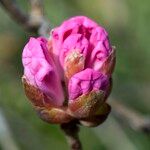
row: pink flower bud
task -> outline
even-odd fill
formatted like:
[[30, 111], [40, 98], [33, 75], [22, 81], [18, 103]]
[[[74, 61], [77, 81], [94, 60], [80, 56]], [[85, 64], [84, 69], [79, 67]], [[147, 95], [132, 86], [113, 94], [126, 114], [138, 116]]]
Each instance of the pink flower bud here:
[[104, 75], [99, 72], [89, 68], [88, 68], [84, 70], [78, 73], [77, 73], [73, 76], [72, 77], [69, 81], [68, 89], [69, 95], [69, 100], [76, 100], [76, 98], [77, 98], [83, 94], [86, 94], [92, 91], [100, 91], [100, 90], [104, 92], [105, 96], [110, 83], [109, 82], [109, 77], [108, 77]]
[[56, 69], [55, 64], [54, 64], [52, 59], [49, 54], [46, 44], [47, 44], [47, 40], [43, 38], [30, 38], [29, 42], [28, 42], [24, 48], [22, 58], [24, 69], [24, 77], [28, 83], [29, 82], [32, 85], [38, 88], [48, 96], [50, 101], [46, 102], [48, 103], [56, 105], [62, 105], [62, 104], [64, 100], [63, 90], [60, 81], [59, 76]]
[[66, 123], [77, 119], [82, 125], [91, 126], [95, 126], [103, 122], [107, 117], [111, 109], [111, 107], [105, 102], [111, 91], [112, 82], [111, 77], [115, 64], [115, 48], [111, 46], [107, 33], [104, 28], [100, 26], [89, 18], [82, 16], [76, 16], [64, 22], [58, 27], [53, 29], [48, 40], [44, 38], [31, 38], [24, 48], [22, 56], [22, 60], [24, 68], [23, 83], [26, 94], [34, 106], [41, 119], [50, 123]]
[[[77, 16], [79, 17], [74, 17], [62, 23], [62, 25], [52, 30], [52, 39], [55, 53], [58, 55], [62, 68], [64, 68], [65, 74], [66, 77], [69, 78], [76, 73], [81, 71], [87, 68], [91, 68], [95, 70], [100, 71], [104, 74], [109, 74], [110, 76], [113, 71], [115, 61], [115, 57], [114, 50], [112, 52], [112, 47], [110, 44], [109, 40], [108, 35], [104, 28], [100, 26], [96, 23], [88, 18], [83, 16]], [[103, 68], [107, 62], [107, 70]], [[70, 71], [70, 66], [72, 66], [71, 70]], [[76, 57], [73, 56], [76, 54]]]
[[105, 101], [106, 96], [107, 98], [108, 91], [110, 87], [110, 78], [107, 76], [99, 72], [89, 68], [85, 69], [85, 70], [75, 74], [71, 79], [70, 79], [68, 88], [69, 96], [69, 107], [71, 114], [78, 118], [85, 118], [90, 117], [90, 116], [95, 114], [95, 113], [101, 106]]

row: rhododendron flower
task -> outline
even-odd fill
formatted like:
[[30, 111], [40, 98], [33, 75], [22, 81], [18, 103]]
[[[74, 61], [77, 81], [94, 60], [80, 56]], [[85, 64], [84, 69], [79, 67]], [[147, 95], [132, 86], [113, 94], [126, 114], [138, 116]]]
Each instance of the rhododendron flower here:
[[64, 123], [75, 119], [79, 120], [81, 124], [88, 126], [95, 126], [103, 122], [107, 117], [110, 111], [110, 106], [105, 102], [110, 93], [111, 89], [111, 77], [115, 63], [115, 51], [109, 41], [108, 35], [104, 28], [88, 18], [83, 16], [77, 16], [79, 17], [74, 17], [64, 22], [58, 27], [54, 28], [51, 32], [49, 39], [46, 39], [42, 37], [38, 38], [31, 38], [24, 48], [22, 58], [24, 69], [23, 81], [27, 97], [30, 99], [41, 118], [46, 121], [52, 123]]

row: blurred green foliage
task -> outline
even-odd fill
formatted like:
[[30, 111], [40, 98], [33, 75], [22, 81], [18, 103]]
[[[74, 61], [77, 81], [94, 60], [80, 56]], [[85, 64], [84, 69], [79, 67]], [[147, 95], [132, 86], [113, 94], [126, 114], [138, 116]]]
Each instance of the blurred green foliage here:
[[[140, 111], [146, 115], [150, 113], [150, 67], [150, 37], [149, 39], [150, 31], [150, 1], [146, 0], [142, 1], [138, 0], [91, 0], [45, 0], [45, 9], [46, 15], [50, 22], [52, 27], [59, 25], [63, 20], [76, 15], [85, 15], [95, 20], [107, 29], [110, 34], [111, 43], [117, 47], [117, 63], [114, 75], [114, 86], [112, 96], [132, 107]], [[15, 23], [1, 7], [0, 9], [0, 86], [0, 108], [4, 113], [4, 115], [7, 119], [8, 126], [10, 127], [12, 133], [12, 137], [20, 150], [46, 150], [50, 149], [57, 150], [64, 150], [68, 149], [65, 139], [58, 126], [48, 124], [41, 121], [36, 115], [24, 94], [21, 82], [22, 71], [21, 56], [23, 47], [31, 34], [25, 32], [22, 27]], [[111, 115], [106, 122], [101, 126], [94, 129], [85, 128], [81, 128], [80, 135], [84, 150], [150, 150], [150, 137], [141, 133], [137, 133], [127, 128], [123, 128]], [[17, 1], [24, 11], [28, 11], [29, 7], [27, 1]], [[0, 150], [1, 149], [3, 143], [0, 142]]]

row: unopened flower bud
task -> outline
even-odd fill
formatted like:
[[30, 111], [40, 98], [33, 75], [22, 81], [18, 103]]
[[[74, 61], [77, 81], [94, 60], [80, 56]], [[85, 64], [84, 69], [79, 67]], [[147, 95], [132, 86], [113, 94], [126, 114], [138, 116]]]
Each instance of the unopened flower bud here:
[[110, 85], [109, 79], [110, 78], [105, 75], [104, 75], [99, 72], [89, 68], [88, 68], [84, 70], [78, 73], [77, 73], [70, 79], [68, 88], [69, 94], [69, 108], [71, 112], [75, 117], [79, 118], [83, 118], [88, 117], [94, 114], [100, 106], [104, 103], [105, 97], [107, 94], [107, 90]]
[[87, 68], [91, 68], [95, 70], [111, 76], [112, 73], [114, 68], [115, 62], [115, 50], [110, 44], [109, 40], [108, 35], [104, 28], [100, 26], [88, 18], [83, 16], [79, 16], [70, 19], [64, 22], [61, 26], [54, 29], [53, 30], [52, 35], [52, 39], [53, 43], [61, 64], [62, 68], [64, 68], [64, 72], [66, 77], [69, 78], [78, 72], [79, 72]]
[[106, 100], [111, 91], [112, 83], [112, 78], [111, 76], [113, 72], [115, 64], [115, 48], [111, 46], [106, 30], [90, 19], [83, 16], [77, 16], [63, 22], [60, 26], [55, 28], [52, 30], [48, 39], [42, 38], [31, 38], [24, 48], [22, 56], [22, 60], [24, 68], [23, 83], [26, 95], [29, 98], [40, 118], [49, 123], [58, 123], [60, 124], [69, 122], [75, 120], [86, 126], [96, 126], [103, 122], [107, 117], [111, 109]]
[[24, 69], [24, 77], [29, 84], [34, 86], [39, 89], [52, 101], [48, 102], [52, 105], [58, 105], [58, 106], [62, 105], [62, 104], [64, 100], [63, 90], [60, 82], [59, 75], [51, 57], [48, 51], [47, 46], [47, 40], [44, 38], [30, 38], [29, 42], [28, 42], [24, 48], [22, 58]]

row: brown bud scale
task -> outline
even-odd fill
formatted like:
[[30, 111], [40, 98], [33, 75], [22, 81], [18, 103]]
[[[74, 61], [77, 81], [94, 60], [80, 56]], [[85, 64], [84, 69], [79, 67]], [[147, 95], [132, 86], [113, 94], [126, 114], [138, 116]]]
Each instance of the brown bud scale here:
[[104, 101], [104, 92], [102, 91], [92, 91], [88, 93], [80, 96], [76, 99], [71, 101], [68, 106], [69, 108], [69, 113], [75, 117], [78, 118], [85, 118], [93, 115], [103, 103]]

